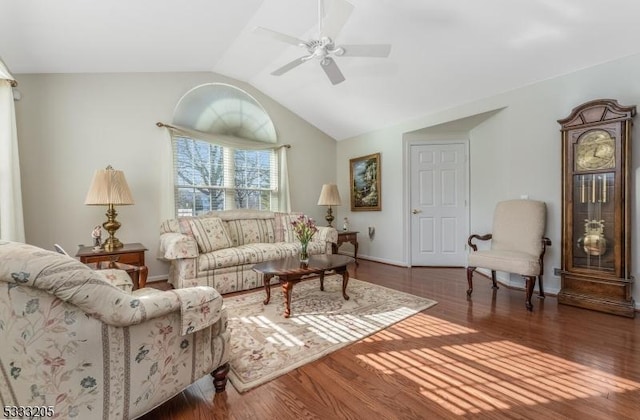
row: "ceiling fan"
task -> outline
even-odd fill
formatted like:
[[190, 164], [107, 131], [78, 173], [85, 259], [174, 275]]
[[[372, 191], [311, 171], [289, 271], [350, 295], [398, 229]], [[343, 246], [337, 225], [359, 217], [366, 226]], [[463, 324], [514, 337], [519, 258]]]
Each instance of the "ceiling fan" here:
[[304, 48], [307, 53], [277, 69], [270, 74], [279, 76], [312, 59], [317, 59], [333, 86], [346, 80], [333, 57], [347, 56], [352, 57], [388, 57], [392, 46], [388, 44], [375, 44], [335, 45], [335, 39], [348, 19], [353, 9], [353, 5], [345, 0], [334, 0], [329, 13], [324, 20], [324, 0], [318, 0], [318, 6], [319, 26], [318, 37], [307, 41], [262, 27], [255, 27], [254, 32], [269, 36], [279, 41]]

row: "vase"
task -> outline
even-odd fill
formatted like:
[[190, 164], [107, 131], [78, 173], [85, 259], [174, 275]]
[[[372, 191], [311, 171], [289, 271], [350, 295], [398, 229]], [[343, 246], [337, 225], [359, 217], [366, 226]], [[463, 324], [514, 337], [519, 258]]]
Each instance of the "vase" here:
[[307, 251], [308, 243], [301, 243], [301, 250], [299, 254], [299, 259], [301, 263], [308, 263], [309, 259], [309, 256]]

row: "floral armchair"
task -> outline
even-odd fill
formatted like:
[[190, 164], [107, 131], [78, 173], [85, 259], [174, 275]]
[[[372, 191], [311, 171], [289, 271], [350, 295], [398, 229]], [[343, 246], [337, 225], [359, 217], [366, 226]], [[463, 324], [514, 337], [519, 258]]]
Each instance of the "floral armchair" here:
[[226, 311], [222, 304], [222, 298], [215, 289], [204, 286], [167, 291], [145, 288], [130, 292], [123, 290], [118, 273], [95, 271], [70, 257], [21, 243], [0, 241], [0, 341], [0, 396], [4, 406], [45, 407], [58, 418], [95, 418], [126, 419], [139, 417], [169, 399], [206, 374], [213, 374], [216, 392], [225, 390], [229, 356], [229, 335]]

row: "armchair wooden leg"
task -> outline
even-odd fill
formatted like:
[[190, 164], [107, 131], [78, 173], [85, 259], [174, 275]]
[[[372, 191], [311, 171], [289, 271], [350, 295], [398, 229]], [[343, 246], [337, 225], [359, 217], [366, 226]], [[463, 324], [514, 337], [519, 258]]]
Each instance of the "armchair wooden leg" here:
[[466, 271], [468, 283], [468, 287], [467, 294], [469, 296], [471, 296], [473, 289], [472, 281], [473, 271], [477, 268], [475, 267], [467, 267]]
[[493, 270], [491, 271], [492, 287], [495, 290], [499, 289], [498, 284], [497, 286], [496, 276], [496, 272], [497, 271]]
[[543, 278], [541, 274], [539, 277], [538, 275], [538, 281], [539, 291], [538, 298], [540, 299], [544, 299], [545, 297], [543, 286]]
[[230, 369], [230, 363], [225, 363], [212, 372], [214, 387], [216, 393], [224, 392], [226, 387], [227, 379], [227, 375]]
[[532, 311], [533, 307], [532, 302], [531, 304], [531, 299], [536, 280], [536, 276], [522, 276], [525, 278], [526, 282], [526, 299], [525, 304], [528, 311]]

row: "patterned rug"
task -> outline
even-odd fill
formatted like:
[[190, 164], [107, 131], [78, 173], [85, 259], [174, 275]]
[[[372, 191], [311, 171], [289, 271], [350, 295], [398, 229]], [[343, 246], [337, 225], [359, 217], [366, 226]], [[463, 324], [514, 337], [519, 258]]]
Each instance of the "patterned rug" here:
[[292, 313], [289, 319], [283, 318], [284, 304], [283, 294], [279, 285], [272, 288], [270, 304], [264, 305], [265, 289], [224, 299], [229, 315], [229, 327], [231, 331], [231, 369], [229, 377], [234, 387], [240, 392], [244, 392], [383, 329], [432, 306], [438, 302], [350, 278], [347, 289], [350, 300], [344, 301], [341, 290], [342, 276], [332, 275], [325, 277], [325, 291], [319, 291], [319, 278], [304, 280], [293, 287], [291, 309]]

